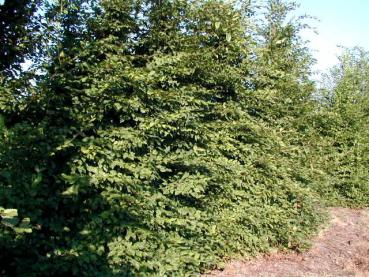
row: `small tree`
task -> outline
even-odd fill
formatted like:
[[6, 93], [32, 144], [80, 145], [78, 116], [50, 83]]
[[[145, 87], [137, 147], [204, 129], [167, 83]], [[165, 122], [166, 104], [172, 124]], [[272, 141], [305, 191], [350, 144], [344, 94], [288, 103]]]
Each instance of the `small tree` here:
[[319, 118], [316, 122], [317, 129], [323, 137], [325, 144], [326, 154], [329, 158], [326, 169], [329, 175], [329, 183], [323, 187], [328, 199], [334, 203], [357, 206], [364, 205], [368, 205], [368, 175], [367, 171], [368, 163], [368, 133], [369, 69], [369, 54], [364, 50], [360, 48], [354, 48], [352, 49], [345, 49], [344, 53], [339, 57], [339, 64], [335, 66], [331, 69], [330, 73], [326, 75], [323, 83], [324, 87], [320, 104], [321, 108]]

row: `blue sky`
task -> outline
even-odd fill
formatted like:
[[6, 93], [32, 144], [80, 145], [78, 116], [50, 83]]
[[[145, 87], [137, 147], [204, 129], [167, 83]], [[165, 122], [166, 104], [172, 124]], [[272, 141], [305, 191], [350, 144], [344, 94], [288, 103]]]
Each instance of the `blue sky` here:
[[318, 30], [318, 35], [311, 31], [307, 30], [302, 33], [303, 38], [310, 40], [309, 46], [314, 50], [313, 54], [317, 61], [316, 70], [324, 70], [337, 63], [336, 56], [341, 52], [337, 45], [341, 45], [346, 47], [361, 46], [369, 51], [369, 0], [295, 0], [301, 5], [297, 12], [299, 15], [306, 14], [317, 17], [319, 21], [310, 20], [307, 22]]

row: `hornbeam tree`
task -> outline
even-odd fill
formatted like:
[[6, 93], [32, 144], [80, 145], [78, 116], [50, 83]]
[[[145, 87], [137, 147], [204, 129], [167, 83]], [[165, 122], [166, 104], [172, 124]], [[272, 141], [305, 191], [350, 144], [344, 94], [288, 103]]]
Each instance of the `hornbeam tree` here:
[[369, 145], [368, 138], [368, 125], [369, 81], [369, 54], [364, 49], [357, 47], [352, 49], [344, 49], [343, 53], [339, 58], [339, 63], [331, 69], [329, 73], [325, 75], [320, 96], [320, 108], [315, 119], [315, 128], [322, 137], [320, 142], [323, 146], [319, 155], [326, 157], [325, 170], [328, 173], [326, 185], [318, 186], [318, 190], [327, 197], [328, 202], [332, 205], [365, 206], [369, 201], [368, 197], [369, 193], [368, 180], [368, 161], [369, 163], [368, 150]]
[[[1, 262], [7, 263], [6, 273], [21, 276], [69, 276], [199, 275], [204, 269], [220, 264], [223, 257], [254, 253], [276, 247], [303, 248], [306, 239], [321, 221], [313, 195], [292, 177], [281, 154], [288, 150], [274, 125], [249, 113], [258, 90], [251, 91], [255, 64], [254, 40], [248, 33], [249, 23], [239, 9], [239, 5], [217, 0], [164, 0], [160, 1], [120, 0], [102, 0], [95, 6], [85, 6], [88, 16], [81, 28], [80, 11], [70, 0], [55, 18], [59, 20], [58, 43], [51, 43], [51, 56], [45, 76], [37, 85], [39, 99], [27, 103], [28, 108], [38, 112], [38, 117], [27, 116], [13, 126], [8, 126], [2, 137], [4, 142], [0, 147], [1, 182], [0, 203], [4, 206], [17, 208], [20, 217], [29, 218], [32, 232], [20, 236], [8, 229], [6, 239], [1, 239]], [[77, 1], [81, 6], [92, 3]]]

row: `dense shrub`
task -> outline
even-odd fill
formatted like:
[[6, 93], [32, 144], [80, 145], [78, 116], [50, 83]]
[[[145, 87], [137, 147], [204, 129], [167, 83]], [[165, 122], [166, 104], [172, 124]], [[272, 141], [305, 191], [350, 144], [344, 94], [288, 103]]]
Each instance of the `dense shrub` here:
[[368, 166], [369, 161], [368, 150], [369, 143], [368, 138], [368, 110], [369, 92], [368, 87], [369, 57], [367, 52], [361, 48], [345, 49], [340, 58], [340, 62], [325, 76], [320, 94], [319, 109], [311, 116], [315, 131], [319, 134], [315, 154], [320, 157], [320, 164], [325, 176], [324, 181], [314, 187], [326, 200], [330, 205], [365, 206], [369, 204]]
[[[77, 1], [86, 8], [83, 17], [75, 5], [50, 8], [63, 13], [51, 15], [61, 24], [49, 37], [59, 37], [58, 43], [50, 43], [50, 52], [42, 76], [32, 81], [20, 97], [9, 81], [2, 107], [0, 158], [1, 175], [0, 212], [18, 210], [16, 215], [7, 217], [13, 224], [0, 224], [0, 262], [4, 267], [1, 274], [23, 276], [193, 276], [208, 268], [220, 265], [224, 258], [253, 254], [273, 248], [303, 249], [322, 220], [321, 199], [316, 194], [323, 191], [318, 181], [334, 176], [333, 171], [315, 176], [311, 166], [319, 164], [313, 157], [321, 155], [313, 141], [325, 138], [318, 126], [312, 99], [313, 85], [308, 79], [310, 59], [298, 36], [299, 26], [284, 22], [291, 7], [278, 1], [269, 1], [267, 11], [272, 19], [259, 29], [253, 29], [253, 10], [248, 5], [234, 5], [220, 1], [138, 1], [114, 0], [86, 6], [89, 2]], [[276, 37], [261, 36], [269, 29], [274, 29]]]

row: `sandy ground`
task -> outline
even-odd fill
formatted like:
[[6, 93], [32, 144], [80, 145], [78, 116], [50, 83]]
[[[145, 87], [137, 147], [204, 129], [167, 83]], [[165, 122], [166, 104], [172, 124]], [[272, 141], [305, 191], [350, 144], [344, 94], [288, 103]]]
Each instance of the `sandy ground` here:
[[330, 208], [330, 212], [332, 217], [331, 224], [314, 239], [311, 249], [303, 253], [287, 253], [289, 254], [278, 253], [262, 256], [249, 261], [233, 261], [228, 263], [223, 271], [213, 271], [202, 276], [207, 277], [242, 277], [246, 276], [259, 277], [297, 277], [306, 276], [310, 277], [321, 276], [327, 277], [346, 276], [369, 277], [369, 209]]

